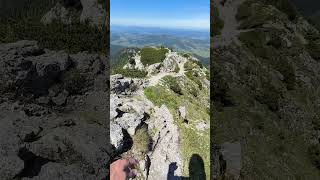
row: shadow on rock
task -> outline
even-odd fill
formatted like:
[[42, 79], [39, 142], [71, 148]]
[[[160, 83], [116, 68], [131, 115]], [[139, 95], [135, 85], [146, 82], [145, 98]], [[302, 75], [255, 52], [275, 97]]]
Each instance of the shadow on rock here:
[[204, 162], [200, 155], [196, 154], [193, 154], [189, 162], [189, 177], [177, 176], [174, 175], [174, 173], [177, 169], [178, 167], [176, 162], [171, 163], [169, 166], [167, 177], [167, 180], [204, 180], [206, 179], [206, 175], [204, 167]]

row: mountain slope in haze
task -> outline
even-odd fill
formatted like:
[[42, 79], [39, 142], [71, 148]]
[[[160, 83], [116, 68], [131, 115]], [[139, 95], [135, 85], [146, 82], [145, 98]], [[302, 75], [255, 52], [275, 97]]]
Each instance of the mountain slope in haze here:
[[211, 100], [212, 104], [211, 139], [212, 147], [214, 152], [212, 162], [212, 174], [214, 179], [320, 179], [319, 156], [320, 152], [319, 135], [320, 113], [319, 109], [320, 95], [320, 65], [319, 61], [320, 35], [319, 31], [295, 11], [295, 7], [286, 0], [276, 1], [268, 0], [256, 1], [252, 0], [234, 1], [227, 1], [213, 0], [213, 4], [218, 9], [220, 18], [225, 23], [219, 35], [212, 35], [211, 68], [212, 75]]

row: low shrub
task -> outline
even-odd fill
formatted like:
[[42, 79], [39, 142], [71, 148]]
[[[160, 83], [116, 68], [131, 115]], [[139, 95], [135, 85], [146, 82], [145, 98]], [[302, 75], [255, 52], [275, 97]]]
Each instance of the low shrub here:
[[146, 126], [142, 126], [141, 128], [136, 130], [135, 134], [132, 139], [133, 139], [133, 148], [134, 150], [140, 152], [138, 153], [146, 154], [150, 149], [151, 142], [152, 142], [150, 137], [148, 133], [148, 130]]
[[177, 94], [173, 92], [169, 91], [169, 92], [164, 88], [160, 86], [153, 86], [146, 88], [144, 91], [145, 96], [152, 102], [157, 106], [159, 106], [159, 107], [164, 104], [166, 104], [169, 108], [173, 108], [176, 109], [179, 107], [178, 98]]
[[196, 88], [192, 87], [191, 87], [190, 91], [189, 89], [190, 94], [194, 96], [194, 97], [198, 97], [198, 90]]
[[199, 68], [203, 68], [203, 66], [201, 62], [199, 61], [189, 59], [184, 65], [185, 70], [189, 71], [190, 70], [194, 70], [192, 69], [197, 68], [198, 65]]
[[185, 73], [188, 78], [197, 84], [200, 90], [202, 89], [202, 84], [201, 80], [200, 80], [198, 75], [197, 72], [193, 71], [188, 71]]
[[179, 84], [175, 78], [171, 76], [165, 76], [163, 79], [166, 85], [167, 84], [171, 90], [177, 94], [182, 95], [182, 93], [183, 95], [182, 90]]
[[145, 71], [140, 70], [136, 69], [129, 69], [117, 68], [112, 70], [112, 74], [121, 74], [125, 77], [136, 78], [143, 78], [147, 76], [147, 72]]
[[156, 48], [148, 47], [146, 47], [141, 49], [141, 62], [145, 65], [149, 65], [162, 62], [165, 58], [168, 51], [168, 49], [162, 47], [158, 49]]
[[195, 67], [193, 63], [191, 61], [187, 61], [184, 65], [185, 70], [190, 71], [188, 70], [193, 70], [194, 66]]
[[191, 55], [187, 53], [183, 53], [182, 56], [186, 58], [190, 58], [191, 56]]
[[209, 82], [210, 80], [210, 72], [208, 71], [205, 72], [206, 76], [206, 78]]

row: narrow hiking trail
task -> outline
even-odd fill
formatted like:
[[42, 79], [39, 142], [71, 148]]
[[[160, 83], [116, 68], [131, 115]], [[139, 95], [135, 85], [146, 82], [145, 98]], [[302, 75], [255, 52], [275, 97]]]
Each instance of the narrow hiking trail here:
[[[154, 86], [158, 84], [162, 78], [169, 75], [175, 77], [184, 76], [185, 74], [185, 70], [184, 66], [187, 61], [187, 60], [185, 57], [181, 62], [177, 62], [179, 68], [179, 72], [178, 73], [170, 72], [161, 72], [155, 75], [153, 75], [149, 78], [149, 82], [148, 86]], [[171, 56], [167, 57], [170, 58], [170, 57]]]
[[158, 73], [158, 74], [151, 77], [150, 77], [148, 86], [154, 86], [158, 84], [162, 78], [168, 75], [175, 76], [175, 73], [161, 72], [162, 73]]

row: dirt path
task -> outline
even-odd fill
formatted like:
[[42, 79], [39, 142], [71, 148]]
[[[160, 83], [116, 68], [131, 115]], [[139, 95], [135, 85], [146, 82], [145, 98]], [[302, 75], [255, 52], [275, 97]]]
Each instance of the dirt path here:
[[176, 77], [183, 76], [184, 76], [185, 72], [184, 64], [186, 63], [187, 59], [184, 60], [179, 63], [177, 63], [179, 67], [179, 71], [178, 73], [170, 72], [161, 72], [157, 74], [152, 76], [149, 78], [149, 82], [148, 86], [154, 86], [158, 84], [162, 78], [168, 75]]
[[153, 76], [149, 79], [149, 83], [148, 86], [154, 86], [158, 84], [162, 78], [168, 75], [174, 76], [176, 74], [174, 73], [158, 73], [158, 74]]

